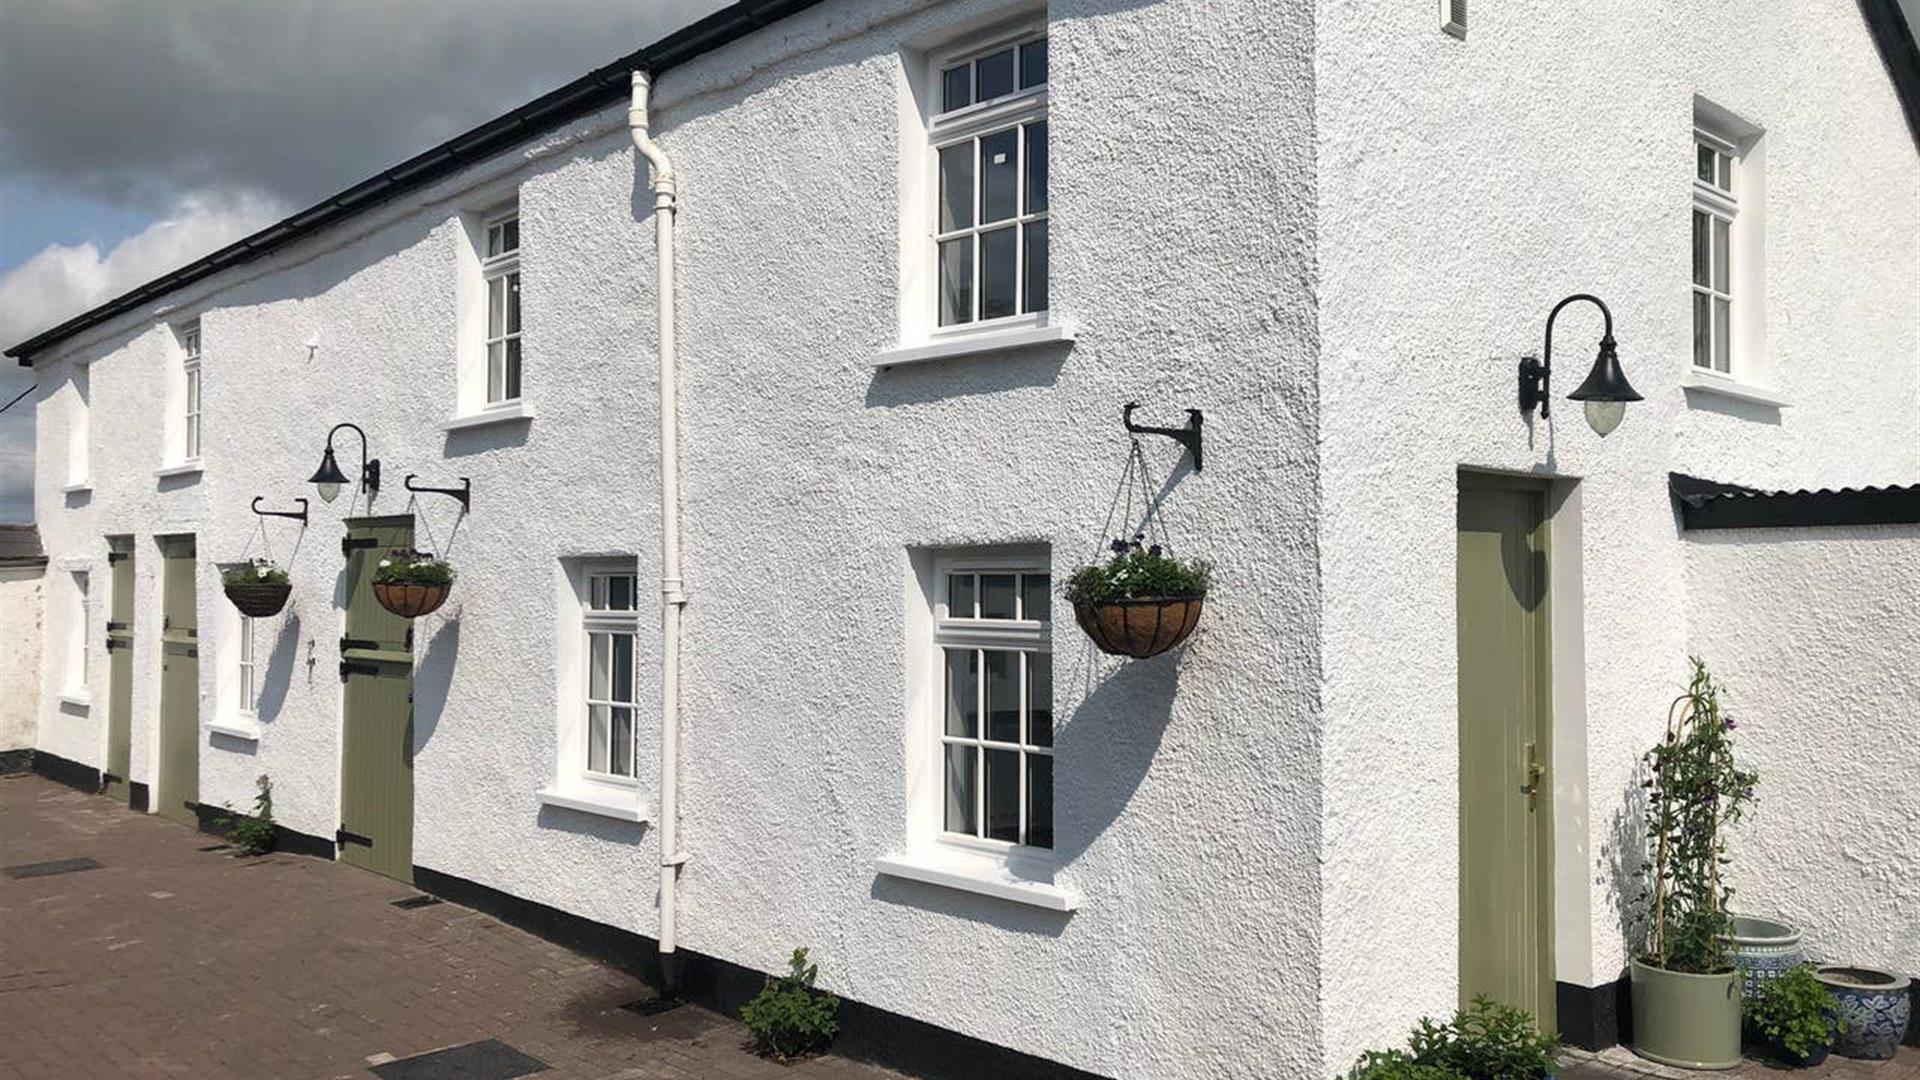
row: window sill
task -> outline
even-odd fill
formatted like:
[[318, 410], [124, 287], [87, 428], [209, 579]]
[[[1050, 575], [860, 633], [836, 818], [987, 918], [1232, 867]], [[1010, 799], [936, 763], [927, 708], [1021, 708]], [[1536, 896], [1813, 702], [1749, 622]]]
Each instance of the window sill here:
[[90, 710], [91, 704], [90, 695], [84, 691], [70, 690], [57, 694], [59, 702], [63, 705], [79, 710]]
[[1682, 389], [1711, 394], [1736, 400], [1778, 408], [1790, 407], [1790, 402], [1785, 396], [1774, 390], [1741, 381], [1728, 376], [1710, 372], [1696, 367], [1689, 370], [1682, 380]]
[[194, 459], [155, 470], [155, 477], [162, 479], [190, 476], [197, 476], [203, 472], [203, 462], [199, 459]]
[[93, 488], [92, 480], [88, 479], [73, 482], [59, 488], [59, 492], [64, 495], [90, 493]]
[[883, 369], [899, 365], [992, 354], [1027, 347], [1061, 342], [1070, 343], [1075, 340], [1075, 329], [1069, 324], [1046, 321], [967, 332], [959, 332], [908, 345], [904, 343], [881, 352], [872, 361], [874, 367]]
[[881, 857], [875, 861], [876, 873], [974, 893], [1063, 913], [1078, 909], [1081, 900], [1076, 893], [1056, 885], [1015, 876], [1008, 868], [1005, 860], [996, 856], [944, 849], [936, 845], [906, 853]]
[[529, 421], [536, 416], [535, 411], [522, 400], [489, 407], [477, 412], [453, 416], [440, 423], [440, 430], [447, 432], [461, 431], [490, 425], [520, 421]]
[[235, 718], [222, 721], [210, 721], [207, 726], [211, 733], [251, 742], [257, 742], [262, 734], [257, 722], [247, 718]]
[[536, 792], [536, 797], [541, 804], [631, 822], [645, 822], [649, 820], [649, 807], [636, 789], [624, 792], [614, 789], [581, 783], [577, 784], [551, 785]]

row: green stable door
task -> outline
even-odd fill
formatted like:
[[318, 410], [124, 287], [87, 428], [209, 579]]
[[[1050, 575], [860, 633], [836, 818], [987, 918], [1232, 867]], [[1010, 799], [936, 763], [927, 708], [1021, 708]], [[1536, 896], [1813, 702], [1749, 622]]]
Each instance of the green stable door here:
[[411, 551], [413, 532], [411, 517], [350, 520], [343, 546], [347, 556], [346, 581], [349, 589], [340, 668], [344, 684], [340, 829], [337, 834], [340, 860], [406, 882], [412, 882], [411, 846], [413, 822], [412, 634], [410, 621], [387, 612], [378, 602], [371, 587], [376, 564], [392, 550]]
[[134, 557], [131, 551], [111, 551], [109, 555], [111, 599], [105, 646], [108, 658], [107, 727], [106, 766], [103, 777], [104, 792], [111, 798], [124, 804], [130, 803], [131, 711], [134, 645]]
[[197, 800], [199, 724], [199, 674], [196, 590], [196, 544], [193, 536], [161, 537], [163, 606], [161, 695], [154, 809], [161, 815], [194, 827], [199, 823], [194, 810]]
[[1457, 602], [1459, 802], [1459, 973], [1462, 1004], [1481, 994], [1530, 1011], [1544, 1032], [1556, 1031], [1552, 909], [1552, 787], [1547, 767], [1550, 761], [1548, 566], [1545, 486], [1526, 481], [1462, 473], [1457, 514]]

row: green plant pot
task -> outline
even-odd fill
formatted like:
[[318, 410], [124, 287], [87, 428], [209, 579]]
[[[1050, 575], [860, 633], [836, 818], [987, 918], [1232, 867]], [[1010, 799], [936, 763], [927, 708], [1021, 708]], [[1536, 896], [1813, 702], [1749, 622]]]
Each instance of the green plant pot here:
[[1735, 972], [1705, 975], [1667, 971], [1634, 960], [1630, 968], [1634, 1052], [1662, 1064], [1695, 1069], [1729, 1069], [1740, 1063], [1741, 1039], [1741, 1006]]

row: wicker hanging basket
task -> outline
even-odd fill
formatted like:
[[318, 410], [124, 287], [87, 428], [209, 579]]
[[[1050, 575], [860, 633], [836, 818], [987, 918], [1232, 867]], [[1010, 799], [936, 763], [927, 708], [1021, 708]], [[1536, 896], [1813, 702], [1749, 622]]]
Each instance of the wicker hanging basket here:
[[1152, 657], [1176, 647], [1190, 635], [1198, 622], [1204, 606], [1204, 597], [1154, 598], [1075, 603], [1074, 608], [1077, 623], [1099, 649], [1109, 654], [1139, 659]]
[[244, 583], [227, 583], [223, 585], [226, 596], [243, 615], [258, 618], [276, 615], [283, 609], [290, 595], [291, 587], [289, 583], [248, 582]]
[[450, 594], [451, 584], [419, 584], [396, 582], [374, 582], [373, 589], [377, 600], [386, 610], [401, 618], [414, 619], [431, 613], [443, 605]]

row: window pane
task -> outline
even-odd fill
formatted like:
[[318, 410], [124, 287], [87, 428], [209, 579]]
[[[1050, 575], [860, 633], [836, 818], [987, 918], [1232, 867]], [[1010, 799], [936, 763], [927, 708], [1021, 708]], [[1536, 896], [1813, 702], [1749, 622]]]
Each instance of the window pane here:
[[967, 236], [940, 244], [940, 325], [945, 326], [973, 321], [973, 237]]
[[588, 770], [604, 773], [608, 771], [609, 759], [609, 707], [602, 705], [589, 706], [588, 759]]
[[591, 610], [605, 610], [608, 606], [609, 579], [597, 575], [589, 577], [589, 606]]
[[505, 349], [503, 372], [504, 389], [503, 400], [518, 399], [521, 395], [521, 384], [522, 358], [521, 340], [517, 337], [506, 340], [503, 344]]
[[1693, 296], [1693, 360], [1696, 366], [1711, 367], [1710, 299], [1705, 293], [1695, 292]]
[[611, 687], [611, 670], [612, 656], [611, 635], [604, 633], [591, 633], [589, 637], [590, 648], [589, 665], [589, 683], [588, 694], [591, 699], [604, 701], [608, 700]]
[[1730, 302], [1717, 298], [1714, 302], [1714, 366], [1717, 371], [1730, 372]]
[[1044, 84], [1047, 80], [1047, 43], [1045, 39], [1025, 44], [1020, 47], [1020, 89], [1027, 89]]
[[1052, 788], [1053, 758], [1047, 755], [1031, 754], [1026, 757], [1027, 770], [1028, 800], [1027, 845], [1048, 848], [1053, 847], [1053, 798]]
[[972, 618], [975, 614], [975, 605], [974, 576], [969, 574], [949, 574], [948, 608], [949, 618]]
[[982, 234], [980, 238], [982, 251], [981, 286], [981, 318], [988, 319], [1016, 314], [1017, 280], [1018, 272], [1017, 227], [1009, 227]]
[[980, 138], [980, 222], [984, 224], [1010, 219], [1017, 215], [1019, 202], [1018, 129], [1009, 128]]
[[610, 753], [608, 772], [623, 776], [633, 776], [633, 712], [632, 708], [614, 707], [611, 711]]
[[1020, 702], [1019, 697], [1019, 653], [991, 649], [985, 652], [986, 672], [987, 716], [986, 739], [999, 742], [1017, 743], [1019, 739]]
[[980, 578], [980, 613], [982, 618], [1011, 619], [1015, 617], [1015, 574], [982, 574]]
[[945, 653], [946, 681], [946, 734], [959, 737], [977, 738], [978, 729], [978, 653], [971, 649], [946, 649]]
[[1025, 240], [1025, 270], [1026, 278], [1023, 310], [1029, 312], [1046, 311], [1049, 307], [1048, 221], [1043, 219], [1023, 225]]
[[502, 251], [507, 252], [517, 251], [520, 245], [518, 222], [516, 218], [501, 223]]
[[520, 275], [516, 272], [505, 276], [505, 313], [506, 333], [511, 334], [519, 334], [521, 327], [521, 296]]
[[944, 233], [973, 225], [973, 202], [975, 147], [971, 140], [943, 148], [939, 153], [940, 211], [939, 230]]
[[974, 746], [945, 746], [945, 828], [949, 831], [971, 835], [976, 833], [974, 822], [976, 757], [978, 752]]
[[497, 401], [502, 399], [504, 387], [505, 355], [506, 342], [496, 341], [488, 346], [488, 401]]
[[1049, 620], [1050, 596], [1050, 577], [1044, 574], [1022, 574], [1022, 618], [1034, 621], [1045, 621]]
[[501, 337], [503, 332], [506, 287], [506, 278], [496, 277], [488, 280], [488, 335], [489, 339]]
[[486, 248], [485, 257], [490, 258], [500, 255], [503, 249], [503, 232], [501, 224], [487, 226], [486, 235]]
[[1709, 285], [1711, 260], [1710, 241], [1710, 215], [1694, 210], [1692, 224], [1692, 263], [1693, 283], [1700, 285]]
[[612, 687], [611, 700], [630, 703], [634, 701], [634, 637], [629, 634], [611, 635], [612, 652], [611, 665]]
[[983, 102], [1014, 92], [1015, 87], [1015, 54], [1013, 49], [1007, 49], [982, 58], [976, 62], [976, 87], [975, 100]]
[[971, 65], [964, 64], [959, 66], [947, 69], [943, 72], [942, 81], [943, 86], [941, 112], [951, 111], [971, 104]]
[[1732, 192], [1732, 158], [1724, 154], [1716, 154], [1719, 175], [1718, 186], [1728, 192]]
[[198, 412], [200, 408], [201, 394], [201, 375], [198, 369], [188, 371], [186, 378], [186, 389], [187, 411], [192, 412]]
[[1052, 686], [1050, 653], [1027, 653], [1028, 675], [1027, 683], [1028, 701], [1028, 733], [1025, 741], [1028, 745], [1052, 747]]
[[1714, 288], [1724, 293], [1730, 291], [1730, 223], [1723, 219], [1715, 218], [1713, 225], [1714, 242], [1713, 265]]
[[1020, 777], [1019, 772], [1020, 755], [1016, 750], [985, 750], [985, 801], [986, 827], [985, 834], [988, 838], [1016, 843], [1019, 838]]
[[620, 611], [635, 610], [636, 578], [632, 575], [615, 575], [605, 579], [606, 595], [604, 605], [606, 609]]
[[1708, 146], [1696, 143], [1696, 176], [1698, 180], [1711, 184], [1715, 182], [1715, 152]]
[[1048, 209], [1047, 125], [1045, 120], [1028, 125], [1024, 130], [1025, 138], [1025, 172], [1026, 188], [1025, 207], [1028, 214], [1043, 212]]

